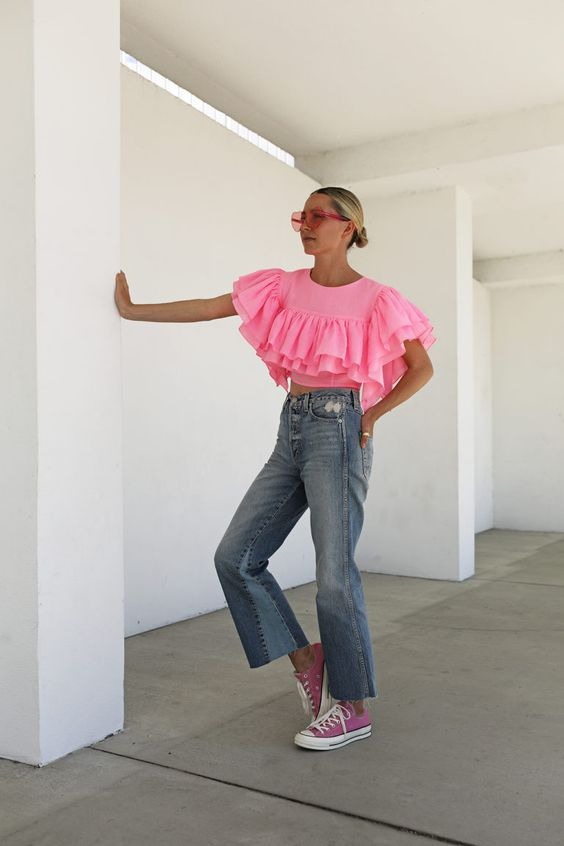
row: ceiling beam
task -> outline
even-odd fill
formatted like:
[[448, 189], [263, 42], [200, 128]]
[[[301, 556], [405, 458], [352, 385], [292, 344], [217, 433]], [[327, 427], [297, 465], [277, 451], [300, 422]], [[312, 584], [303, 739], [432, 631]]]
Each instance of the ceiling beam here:
[[479, 121], [386, 138], [363, 144], [322, 153], [296, 156], [295, 161], [297, 167], [323, 185], [338, 185], [363, 182], [436, 169], [448, 165], [474, 162], [551, 147], [564, 145], [564, 103], [521, 110]]
[[564, 284], [564, 249], [550, 252], [527, 254], [490, 259], [476, 260], [473, 265], [473, 274], [475, 279], [489, 287], [515, 287], [523, 285], [550, 284]]

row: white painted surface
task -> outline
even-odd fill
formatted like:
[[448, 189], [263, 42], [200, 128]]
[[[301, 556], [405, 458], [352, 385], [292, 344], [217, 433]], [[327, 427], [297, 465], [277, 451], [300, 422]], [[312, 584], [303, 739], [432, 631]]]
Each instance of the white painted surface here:
[[380, 4], [365, 0], [355, 3], [353, 14], [334, 4], [310, 5], [292, 1], [276, 6], [244, 0], [235, 4], [226, 1], [191, 8], [178, 0], [122, 0], [122, 48], [293, 154], [301, 170], [324, 184], [345, 185], [365, 198], [459, 186], [471, 197], [473, 212], [473, 252], [478, 259], [557, 251], [564, 248], [564, 61], [560, 43], [564, 22], [564, 5], [557, 0], [542, 3], [542, 15], [533, 0], [457, 3], [444, 0]]
[[486, 286], [475, 280], [473, 286], [474, 310], [474, 406], [473, 410], [475, 433], [475, 489], [474, 493], [475, 511], [475, 531], [478, 533], [494, 527], [493, 454], [492, 431], [493, 423], [491, 312], [491, 299], [490, 292]]
[[377, 203], [370, 200], [365, 206], [369, 246], [355, 257], [357, 267], [366, 273], [369, 266], [379, 281], [394, 286], [429, 316], [438, 340], [427, 351], [434, 365], [434, 376], [421, 390], [378, 420], [374, 429], [374, 459], [365, 525], [358, 547], [359, 562], [364, 570], [462, 581], [474, 571], [474, 476], [472, 308], [471, 243], [471, 212], [468, 199], [461, 190], [448, 190], [404, 196]]
[[6, 148], [2, 157], [2, 278], [8, 306], [0, 312], [3, 396], [1, 550], [3, 589], [0, 595], [0, 756], [41, 765], [116, 731], [123, 726], [123, 611], [122, 438], [119, 318], [111, 306], [113, 276], [119, 256], [119, 5], [113, 0], [79, 6], [67, 0], [3, 5], [2, 30], [8, 34], [1, 55]]
[[[213, 321], [181, 324], [123, 321], [125, 442], [125, 474], [126, 634], [131, 635], [226, 605], [212, 557], [237, 505], [274, 448], [279, 416], [285, 393], [271, 378], [265, 365], [238, 331], [241, 321], [238, 315]], [[122, 67], [122, 262], [134, 302], [158, 302], [217, 296], [231, 291], [234, 278], [257, 269], [278, 266], [289, 269], [313, 264], [290, 225], [290, 212], [301, 207], [316, 184], [303, 174], [259, 150], [149, 82]], [[269, 565], [284, 588], [310, 581], [316, 574], [307, 511]]]
[[564, 352], [562, 344], [562, 316], [564, 312], [564, 285], [540, 285], [492, 291], [493, 427], [494, 524], [498, 528], [544, 531], [564, 531]]
[[0, 204], [0, 274], [3, 307], [0, 311], [0, 381], [2, 388], [0, 423], [0, 482], [2, 494], [0, 513], [0, 563], [2, 578], [0, 597], [0, 756], [36, 762], [40, 746], [38, 733], [39, 685], [37, 659], [37, 437], [37, 390], [35, 309], [34, 127], [33, 98], [32, 7], [31, 1], [3, 8], [0, 14], [3, 31], [9, 34], [0, 51], [0, 82], [5, 123], [3, 128], [0, 173], [3, 200]]
[[[273, 265], [296, 267], [308, 262], [287, 220], [317, 183], [262, 153], [118, 66], [118, 15], [110, 0], [85, 13], [62, 0], [49, 6], [66, 28], [53, 27], [26, 2], [3, 11], [11, 37], [2, 57], [4, 103], [12, 131], [5, 134], [2, 275], [8, 282], [1, 324], [5, 435], [1, 442], [5, 505], [1, 519], [5, 584], [0, 619], [0, 756], [43, 763], [121, 727], [123, 654], [121, 540], [121, 401], [124, 409], [125, 535], [128, 635], [163, 625], [225, 604], [213, 567], [213, 551], [243, 493], [271, 452], [284, 393], [237, 331], [239, 317], [199, 324], [156, 324], [121, 321], [112, 306], [113, 276], [119, 265], [126, 269], [135, 301], [147, 302], [225, 294], [238, 274]], [[431, 316], [439, 339], [430, 351], [436, 374], [423, 391], [381, 420], [381, 454], [376, 449], [372, 486], [358, 558], [361, 568], [458, 580], [471, 574], [474, 523], [471, 505], [480, 497], [475, 529], [486, 528], [491, 510], [486, 292], [471, 281], [471, 214], [464, 190], [447, 190], [365, 202], [371, 248], [350, 255], [354, 267], [399, 289]], [[495, 526], [562, 531], [562, 358], [558, 346], [563, 286], [539, 285], [492, 292], [493, 416]], [[271, 562], [283, 588], [314, 578], [313, 547], [304, 518]], [[123, 246], [118, 260], [118, 78], [122, 74]], [[121, 395], [117, 325], [122, 329], [124, 381]], [[473, 335], [484, 347], [472, 354], [472, 305], [479, 316]], [[476, 489], [473, 485], [473, 424], [476, 428]]]
[[[260, 122], [255, 129], [291, 151], [302, 153], [353, 146], [377, 138], [470, 121], [501, 113], [564, 100], [561, 34], [564, 27], [564, 8], [558, 0], [543, 0], [542, 14], [534, 0], [458, 3], [447, 0], [411, 0], [407, 3], [375, 3], [371, 0], [356, 0], [353, 10], [334, 3], [304, 3], [294, 0], [279, 4], [220, 0], [205, 7], [188, 5], [179, 0], [122, 0], [122, 44], [135, 55], [135, 46], [150, 49], [148, 38], [159, 44], [161, 57], [183, 74], [185, 86], [227, 113], [238, 111]], [[284, 141], [271, 137], [274, 130], [284, 134]]]

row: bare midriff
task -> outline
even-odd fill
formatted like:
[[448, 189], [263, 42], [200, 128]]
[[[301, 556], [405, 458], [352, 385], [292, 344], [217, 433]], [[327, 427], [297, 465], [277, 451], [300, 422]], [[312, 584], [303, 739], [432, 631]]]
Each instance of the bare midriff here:
[[[290, 387], [290, 394], [295, 396], [315, 390], [315, 391], [322, 390], [331, 390], [331, 387], [324, 388], [323, 386], [316, 386], [316, 387], [300, 385], [291, 380]], [[339, 386], [339, 388], [344, 387], [348, 387], [354, 390], [358, 390], [358, 385], [351, 385], [349, 386]]]

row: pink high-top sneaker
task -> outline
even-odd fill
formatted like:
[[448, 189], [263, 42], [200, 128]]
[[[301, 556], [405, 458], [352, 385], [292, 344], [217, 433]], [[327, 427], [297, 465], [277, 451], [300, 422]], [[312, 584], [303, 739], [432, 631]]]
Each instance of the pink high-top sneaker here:
[[315, 642], [312, 646], [314, 650], [315, 658], [313, 665], [303, 672], [293, 671], [295, 677], [305, 713], [309, 718], [314, 720], [328, 709], [333, 701], [329, 691], [328, 678], [322, 644]]
[[351, 702], [344, 700], [339, 700], [328, 712], [323, 714], [306, 728], [296, 734], [294, 740], [297, 745], [308, 749], [325, 750], [338, 748], [354, 741], [370, 737], [371, 733], [371, 720], [367, 707], [362, 715], [357, 715]]

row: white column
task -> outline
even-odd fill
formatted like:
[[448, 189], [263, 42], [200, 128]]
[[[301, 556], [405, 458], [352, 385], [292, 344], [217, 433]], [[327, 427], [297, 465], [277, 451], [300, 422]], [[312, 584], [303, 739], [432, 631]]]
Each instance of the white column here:
[[364, 527], [357, 549], [359, 565], [367, 571], [460, 581], [474, 574], [474, 493], [472, 215], [470, 197], [457, 186], [429, 192], [403, 195], [384, 200], [363, 200], [370, 245], [350, 258], [353, 265], [367, 275], [397, 289], [429, 316], [437, 339], [428, 352], [434, 367], [434, 376], [421, 390], [378, 420], [374, 428], [374, 459]]
[[78, 3], [71, 0], [8, 0], [0, 5], [0, 75], [2, 91], [2, 154], [0, 158], [0, 277], [3, 295], [0, 316], [0, 382], [2, 389], [0, 424], [0, 577], [0, 757], [42, 765], [123, 728], [123, 631], [122, 406], [119, 316], [113, 302], [114, 273], [119, 269], [119, 131], [120, 117], [119, 0]]

